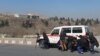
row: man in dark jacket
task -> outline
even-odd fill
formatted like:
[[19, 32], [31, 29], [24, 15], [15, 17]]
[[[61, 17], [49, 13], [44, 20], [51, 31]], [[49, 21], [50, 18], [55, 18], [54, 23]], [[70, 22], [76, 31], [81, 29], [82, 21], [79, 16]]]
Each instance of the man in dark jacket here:
[[68, 49], [72, 52], [76, 50], [77, 44], [77, 39], [76, 38], [72, 36], [68, 36], [67, 43], [68, 41]]
[[78, 53], [83, 54], [83, 48], [82, 48], [84, 44], [84, 40], [83, 42], [82, 39], [83, 41], [82, 36], [78, 36], [80, 37], [77, 36], [77, 48]]
[[90, 32], [89, 35], [90, 46], [90, 50], [93, 54], [94, 52], [94, 46], [99, 47], [99, 44], [97, 40], [94, 36], [92, 32]]
[[84, 52], [88, 51], [89, 47], [89, 42], [87, 38], [83, 36], [80, 35], [79, 37], [81, 38], [80, 41], [81, 39], [81, 44], [83, 51], [86, 51]]
[[45, 32], [43, 32], [44, 42], [44, 44], [45, 48], [49, 48], [49, 41], [48, 37]]

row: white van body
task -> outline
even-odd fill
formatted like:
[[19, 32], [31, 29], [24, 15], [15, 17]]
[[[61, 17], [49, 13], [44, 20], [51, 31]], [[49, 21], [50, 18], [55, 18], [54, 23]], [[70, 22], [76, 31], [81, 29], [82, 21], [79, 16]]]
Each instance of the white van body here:
[[[89, 27], [84, 25], [76, 25], [78, 26], [74, 25], [76, 26], [64, 26], [54, 27], [52, 31], [51, 30], [50, 34], [46, 34], [48, 35], [49, 42], [50, 44], [54, 44], [58, 43], [58, 42], [60, 38], [61, 29], [62, 30], [64, 30], [65, 31], [67, 36], [71, 36], [75, 37], [80, 35], [85, 36], [86, 36], [86, 33], [90, 32]], [[43, 39], [43, 36], [41, 36], [40, 39]]]

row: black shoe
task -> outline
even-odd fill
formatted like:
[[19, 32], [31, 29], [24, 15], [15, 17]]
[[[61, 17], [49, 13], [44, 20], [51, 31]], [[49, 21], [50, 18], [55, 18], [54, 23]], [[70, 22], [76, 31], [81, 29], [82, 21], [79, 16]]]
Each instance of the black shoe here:
[[80, 52], [80, 54], [83, 54], [83, 52]]

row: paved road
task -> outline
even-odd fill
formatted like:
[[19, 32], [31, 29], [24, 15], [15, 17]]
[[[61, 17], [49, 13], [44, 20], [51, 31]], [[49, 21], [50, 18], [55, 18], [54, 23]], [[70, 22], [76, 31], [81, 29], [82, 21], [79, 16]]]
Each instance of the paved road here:
[[[100, 53], [90, 54], [92, 53], [87, 52], [83, 54], [79, 54], [76, 52], [70, 53], [72, 52], [66, 51], [62, 52], [64, 51], [59, 51], [59, 50], [55, 48], [45, 49], [41, 49], [37, 47], [30, 46], [22, 45], [10, 45], [0, 44], [0, 56], [81, 56], [79, 55], [84, 56], [100, 56]], [[100, 51], [99, 49], [96, 50]]]

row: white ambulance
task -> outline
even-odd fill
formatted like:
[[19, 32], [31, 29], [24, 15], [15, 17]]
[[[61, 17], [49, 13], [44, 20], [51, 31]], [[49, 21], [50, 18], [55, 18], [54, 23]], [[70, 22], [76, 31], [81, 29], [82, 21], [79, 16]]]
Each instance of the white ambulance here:
[[[47, 34], [49, 41], [50, 44], [57, 44], [60, 38], [61, 29], [62, 30], [64, 30], [65, 31], [67, 36], [71, 36], [75, 37], [80, 35], [85, 36], [86, 36], [86, 34], [90, 32], [90, 28], [88, 26], [82, 25], [77, 25], [73, 26], [64, 26], [54, 27], [52, 31], [51, 30], [50, 34]], [[43, 45], [43, 36], [40, 37], [39, 46]]]

